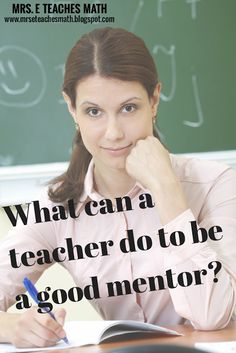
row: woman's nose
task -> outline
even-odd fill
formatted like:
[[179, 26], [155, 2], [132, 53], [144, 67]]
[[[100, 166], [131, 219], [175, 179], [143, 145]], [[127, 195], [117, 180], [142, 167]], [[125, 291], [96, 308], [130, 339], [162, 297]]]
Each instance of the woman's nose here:
[[120, 124], [115, 117], [114, 118], [108, 119], [107, 126], [106, 124], [105, 138], [109, 140], [118, 140], [123, 138], [124, 136], [124, 132]]

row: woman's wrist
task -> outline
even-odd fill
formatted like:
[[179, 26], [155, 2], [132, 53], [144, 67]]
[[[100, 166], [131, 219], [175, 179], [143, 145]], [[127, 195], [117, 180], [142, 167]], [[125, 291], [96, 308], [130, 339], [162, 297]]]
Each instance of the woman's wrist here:
[[151, 193], [154, 198], [155, 202], [155, 206], [158, 212], [161, 221], [163, 225], [168, 223], [182, 213], [188, 209], [188, 205], [181, 185], [178, 180], [172, 180], [171, 182], [169, 181], [161, 185], [158, 183], [150, 188]]

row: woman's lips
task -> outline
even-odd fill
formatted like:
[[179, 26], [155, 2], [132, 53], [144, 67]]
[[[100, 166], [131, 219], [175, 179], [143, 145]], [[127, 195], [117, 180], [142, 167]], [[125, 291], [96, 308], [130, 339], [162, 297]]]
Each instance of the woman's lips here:
[[103, 149], [110, 154], [115, 155], [122, 155], [126, 153], [128, 149], [133, 145], [131, 144], [128, 145], [123, 147], [102, 147], [102, 149]]

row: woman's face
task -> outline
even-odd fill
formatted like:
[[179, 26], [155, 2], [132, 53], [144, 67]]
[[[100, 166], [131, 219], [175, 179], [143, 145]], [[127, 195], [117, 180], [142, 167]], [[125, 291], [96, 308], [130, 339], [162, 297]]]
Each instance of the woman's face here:
[[149, 99], [147, 92], [139, 82], [123, 81], [111, 78], [106, 78], [95, 75], [87, 78], [82, 81], [77, 85], [76, 94], [76, 108], [72, 108], [68, 98], [65, 97], [72, 115], [79, 127], [84, 144], [93, 157], [96, 168], [103, 170], [108, 167], [118, 169], [124, 169], [126, 158], [138, 140], [143, 139], [153, 134], [153, 118], [156, 114], [157, 107], [159, 99], [160, 88], [158, 84], [153, 97]]

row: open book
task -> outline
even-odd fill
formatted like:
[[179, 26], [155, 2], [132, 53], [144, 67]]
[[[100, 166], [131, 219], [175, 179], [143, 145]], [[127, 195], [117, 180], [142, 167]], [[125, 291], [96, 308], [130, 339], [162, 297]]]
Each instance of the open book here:
[[70, 344], [68, 345], [61, 341], [56, 345], [51, 347], [32, 349], [34, 348], [26, 349], [18, 349], [9, 344], [0, 344], [0, 351], [9, 352], [45, 351], [57, 348], [58, 349], [69, 348], [100, 343], [108, 341], [115, 341], [121, 339], [125, 340], [129, 338], [141, 338], [156, 337], [166, 335], [181, 335], [175, 331], [158, 326], [146, 323], [135, 321], [72, 321], [66, 323], [64, 327]]
[[141, 337], [168, 335], [180, 335], [175, 331], [169, 330], [165, 328], [158, 326], [146, 323], [135, 321], [128, 320], [130, 321], [90, 321], [80, 322], [76, 321], [68, 322], [65, 327], [66, 331], [68, 334], [68, 338], [72, 343], [74, 338], [78, 337], [76, 340], [79, 346], [80, 345], [97, 344], [108, 341], [115, 341], [121, 338], [125, 340], [126, 338], [131, 336], [136, 338]]

